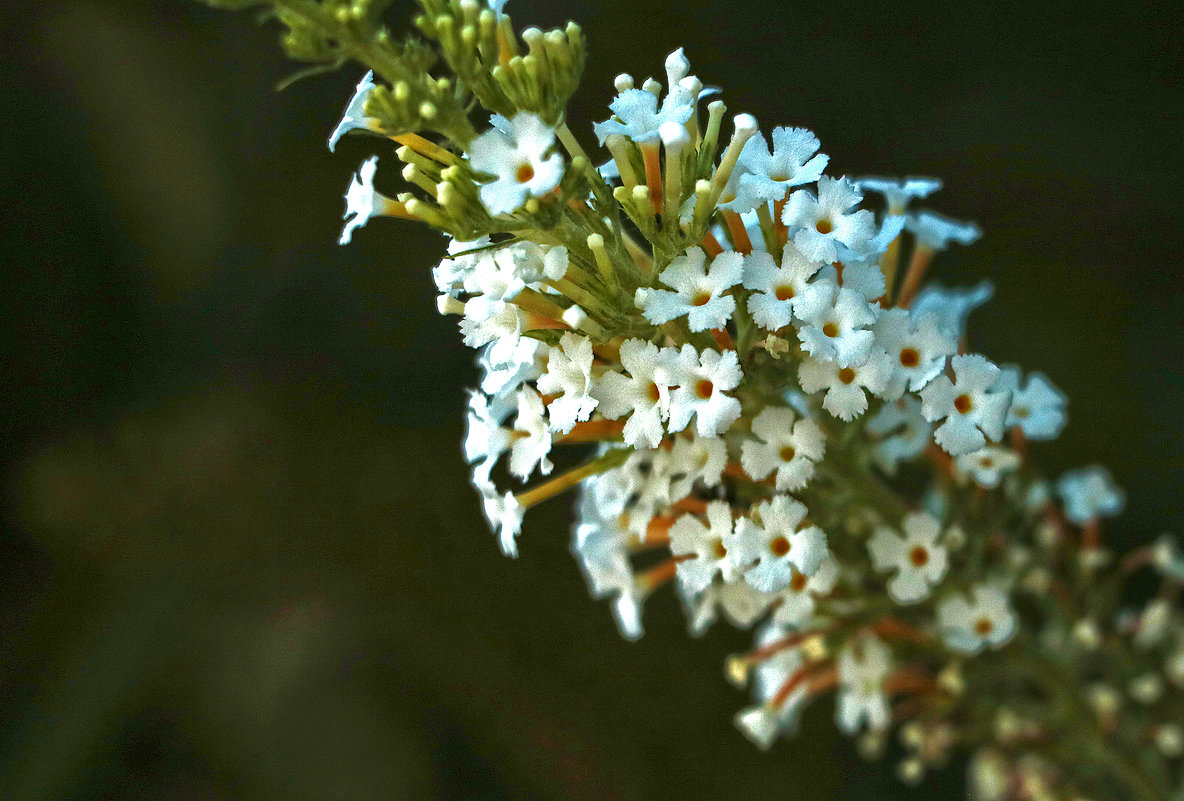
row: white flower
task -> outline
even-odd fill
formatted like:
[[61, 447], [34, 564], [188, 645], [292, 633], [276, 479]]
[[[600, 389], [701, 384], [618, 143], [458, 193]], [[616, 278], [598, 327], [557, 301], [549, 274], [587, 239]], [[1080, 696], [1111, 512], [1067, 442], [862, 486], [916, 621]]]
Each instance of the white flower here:
[[938, 324], [958, 340], [966, 335], [966, 319], [970, 317], [970, 313], [991, 299], [995, 292], [995, 285], [988, 280], [982, 280], [966, 289], [947, 289], [940, 284], [929, 283], [919, 292], [913, 302], [913, 316], [919, 319], [930, 314], [938, 316]]
[[679, 591], [688, 612], [690, 633], [696, 637], [706, 632], [719, 616], [736, 628], [746, 629], [750, 627], [767, 612], [774, 599], [773, 595], [759, 592], [743, 581], [715, 581], [699, 594], [687, 593], [680, 583]]
[[772, 130], [773, 151], [770, 151], [764, 136], [757, 135], [748, 140], [743, 149], [734, 175], [738, 176], [734, 188], [735, 198], [729, 203], [720, 204], [720, 208], [746, 213], [761, 204], [783, 200], [791, 187], [815, 182], [819, 179], [829, 160], [828, 156], [817, 153], [820, 143], [814, 134], [806, 129], [778, 127]]
[[598, 411], [607, 419], [618, 419], [626, 414], [630, 415], [623, 432], [624, 441], [631, 445], [642, 445], [653, 448], [658, 447], [664, 434], [663, 421], [668, 416], [670, 397], [668, 375], [661, 352], [655, 344], [637, 339], [628, 339], [620, 346], [620, 361], [628, 376], [613, 371], [607, 372], [595, 383], [592, 392], [599, 402]]
[[883, 438], [873, 446], [872, 456], [877, 465], [890, 475], [895, 475], [899, 461], [913, 458], [921, 454], [931, 440], [932, 426], [921, 414], [921, 401], [913, 395], [906, 395], [898, 401], [884, 404], [877, 413], [868, 420], [867, 427], [868, 432]]
[[696, 420], [696, 431], [703, 438], [725, 432], [741, 415], [740, 401], [724, 393], [736, 388], [743, 376], [735, 351], [718, 352], [710, 349], [699, 353], [687, 343], [671, 359], [672, 378], [679, 386], [671, 395], [669, 421], [669, 431], [676, 432], [685, 429], [693, 416]]
[[[755, 697], [763, 703], [742, 710], [735, 716], [734, 723], [744, 736], [763, 750], [768, 750], [780, 734], [796, 732], [802, 711], [808, 699], [808, 682], [800, 682], [776, 707], [772, 703], [784, 685], [805, 666], [805, 659], [800, 647], [783, 648], [760, 663], [754, 670], [753, 688]], [[787, 636], [788, 631], [778, 626], [767, 626], [759, 635], [755, 645], [759, 647], [770, 645]]]
[[918, 294], [911, 306], [914, 317], [920, 319], [928, 314], [936, 314], [939, 325], [956, 339], [960, 339], [964, 336], [968, 317], [971, 312], [991, 299], [994, 293], [994, 285], [988, 280], [984, 280], [972, 287], [961, 289], [947, 289], [941, 285], [930, 282]]
[[880, 349], [872, 352], [866, 363], [859, 367], [840, 367], [836, 362], [825, 362], [810, 358], [803, 360], [798, 371], [799, 383], [805, 392], [812, 393], [827, 389], [822, 405], [826, 411], [844, 421], [849, 421], [864, 413], [868, 407], [865, 389], [875, 394], [883, 392], [891, 372], [891, 365], [888, 355]]
[[465, 316], [461, 320], [459, 325], [465, 345], [476, 348], [492, 343], [503, 352], [514, 347], [524, 328], [524, 315], [516, 306], [500, 301], [492, 301], [481, 296], [465, 303]]
[[499, 536], [499, 542], [504, 555], [516, 558], [518, 554], [516, 538], [520, 531], [525, 509], [517, 500], [513, 493], [509, 492], [499, 495], [493, 483], [477, 487], [481, 493], [484, 513], [490, 525]]
[[736, 565], [748, 568], [744, 573], [745, 581], [760, 592], [774, 592], [789, 586], [795, 569], [807, 577], [814, 574], [828, 553], [825, 534], [815, 526], [800, 527], [806, 515], [806, 506], [788, 496], [778, 495], [770, 501], [760, 502], [751, 512], [758, 521], [745, 517], [736, 523], [735, 533], [723, 542]]
[[[593, 598], [614, 598], [613, 606], [614, 618], [623, 637], [631, 641], [642, 637], [641, 608], [646, 594], [636, 581], [626, 543], [628, 533], [617, 524], [616, 515], [603, 515], [603, 507], [592, 491], [584, 486], [578, 506], [578, 523], [574, 529], [571, 550], [584, 575]], [[588, 482], [595, 484], [607, 473]]]
[[916, 238], [918, 245], [935, 251], [944, 250], [952, 240], [967, 246], [981, 237], [981, 230], [973, 223], [956, 221], [930, 211], [922, 211], [917, 213], [908, 215], [905, 226]]
[[767, 407], [752, 421], [752, 432], [763, 441], [748, 440], [742, 444], [741, 463], [749, 477], [760, 480], [776, 470], [776, 488], [780, 491], [794, 491], [804, 487], [814, 473], [815, 462], [822, 458], [825, 448], [825, 438], [822, 430], [815, 422], [805, 419], [797, 420], [793, 410], [785, 407]]
[[879, 526], [867, 544], [875, 569], [880, 572], [897, 571], [887, 587], [893, 599], [902, 604], [916, 603], [928, 596], [932, 587], [944, 577], [948, 566], [946, 549], [937, 542], [942, 529], [937, 519], [924, 512], [907, 514], [903, 521], [903, 537], [887, 526]]
[[828, 281], [856, 292], [867, 301], [875, 301], [883, 297], [886, 291], [886, 284], [882, 269], [876, 261], [868, 263], [849, 263], [843, 265], [841, 277], [835, 265], [826, 265], [819, 270], [814, 282]]
[[889, 648], [872, 635], [864, 634], [843, 649], [839, 657], [839, 684], [836, 713], [836, 722], [841, 731], [851, 735], [859, 730], [865, 721], [872, 731], [884, 730], [890, 722], [890, 712], [883, 684], [891, 668]]
[[374, 189], [373, 182], [377, 167], [378, 156], [373, 156], [365, 161], [353, 178], [345, 196], [347, 208], [342, 218], [346, 221], [339, 239], [339, 244], [344, 245], [352, 241], [353, 232], [367, 223], [371, 218], [388, 214], [391, 201]]
[[753, 252], [744, 262], [743, 287], [753, 291], [747, 301], [747, 310], [756, 324], [773, 332], [789, 325], [795, 305], [809, 288], [808, 280], [822, 267], [822, 262], [810, 262], [792, 244], [786, 243], [779, 268], [771, 255], [762, 251]]
[[830, 281], [817, 281], [810, 285], [809, 290], [797, 300], [793, 311], [802, 322], [798, 334], [804, 350], [817, 360], [837, 362], [840, 367], [858, 367], [867, 362], [876, 338], [869, 328], [876, 320], [876, 310], [855, 290], [839, 287]]
[[609, 105], [616, 119], [610, 119], [593, 125], [593, 130], [602, 145], [607, 137], [614, 134], [620, 134], [639, 144], [656, 143], [660, 140], [659, 131], [663, 124], [674, 122], [681, 125], [690, 119], [694, 106], [694, 99], [690, 94], [673, 86], [659, 109], [657, 96], [648, 90], [631, 88], [621, 92]]
[[544, 279], [559, 280], [567, 271], [569, 262], [566, 248], [559, 246], [546, 248], [530, 242], [519, 242], [512, 245], [478, 254], [485, 257], [475, 259], [462, 282], [463, 289], [470, 293], [482, 295], [490, 301], [510, 300], [517, 296], [526, 286], [536, 284]]
[[711, 489], [719, 485], [728, 457], [726, 443], [719, 437], [676, 437], [669, 453], [668, 471], [672, 478], [670, 489], [671, 498], [680, 499], [689, 495], [696, 486], [705, 489]]
[[847, 178], [835, 179], [823, 176], [818, 179], [818, 196], [804, 189], [791, 194], [782, 214], [782, 221], [793, 233], [793, 241], [805, 257], [813, 261], [834, 262], [862, 252], [875, 234], [874, 217], [869, 210], [851, 210], [862, 200], [862, 196]]
[[691, 556], [677, 563], [677, 575], [680, 583], [687, 592], [696, 593], [705, 589], [717, 573], [722, 574], [725, 581], [733, 580], [736, 576], [737, 568], [727, 552], [724, 541], [731, 536], [733, 525], [731, 507], [726, 501], [714, 501], [708, 504], [706, 513], [707, 526], [696, 515], [686, 514], [675, 521], [670, 530], [670, 547], [674, 556]]
[[861, 192], [875, 192], [884, 196], [890, 213], [899, 215], [912, 199], [924, 199], [941, 188], [942, 184], [941, 180], [934, 178], [909, 178], [901, 179], [870, 176], [854, 180], [856, 188]]
[[622, 466], [611, 471], [603, 476], [615, 476], [615, 481], [601, 477], [594, 485], [604, 514], [624, 515], [623, 525], [627, 527], [640, 538], [645, 534], [647, 524], [656, 513], [669, 507], [673, 500], [671, 489], [670, 453], [663, 449], [638, 450], [631, 454]]
[[483, 375], [480, 385], [482, 391], [492, 396], [507, 395], [514, 392], [525, 382], [536, 380], [545, 371], [547, 346], [540, 341], [529, 337], [518, 337], [507, 340], [497, 340], [483, 347], [478, 359]]
[[457, 298], [463, 290], [465, 281], [480, 265], [483, 260], [491, 258], [491, 243], [488, 237], [482, 237], [474, 241], [468, 242], [450, 239], [447, 249], [448, 255], [437, 266], [432, 268], [433, 279], [439, 292]]
[[833, 588], [838, 578], [838, 564], [829, 554], [820, 564], [816, 572], [808, 577], [798, 571], [794, 571], [789, 584], [776, 595], [780, 602], [772, 614], [771, 620], [776, 623], [797, 628], [805, 625], [813, 617], [816, 605], [815, 598], [829, 594]]
[[509, 213], [521, 207], [529, 197], [540, 197], [552, 191], [562, 178], [564, 166], [563, 157], [557, 153], [546, 156], [555, 143], [555, 133], [538, 115], [520, 111], [510, 120], [496, 114], [491, 117], [492, 129], [477, 137], [470, 145], [470, 164], [475, 171], [494, 176], [494, 180], [481, 186], [479, 192], [480, 200], [492, 216]]
[[1063, 502], [1065, 515], [1072, 523], [1084, 525], [1099, 517], [1113, 517], [1121, 512], [1125, 504], [1125, 495], [1122, 489], [1115, 484], [1108, 470], [1100, 465], [1067, 471], [1057, 482], [1057, 491]]
[[946, 420], [935, 432], [935, 442], [952, 455], [957, 456], [975, 451], [983, 447], [988, 439], [996, 441], [1002, 437], [1005, 418], [1011, 393], [995, 389], [1000, 370], [982, 355], [957, 355], [951, 359], [955, 382], [944, 375], [937, 377], [921, 391], [922, 412], [928, 421]]
[[695, 245], [674, 260], [658, 277], [662, 282], [677, 291], [639, 289], [637, 295], [638, 305], [648, 320], [657, 326], [686, 315], [690, 329], [695, 332], [721, 328], [727, 323], [736, 307], [735, 298], [722, 294], [741, 281], [745, 256], [734, 252], [722, 253], [713, 260], [709, 269], [705, 270], [706, 253]]
[[544, 394], [560, 394], [558, 398], [551, 401], [548, 409], [553, 430], [564, 433], [570, 432], [576, 422], [588, 419], [599, 402], [591, 395], [592, 382], [591, 373], [593, 357], [592, 343], [588, 338], [569, 332], [561, 337], [559, 347], [550, 347], [548, 354], [548, 369], [537, 381], [538, 390]]
[[971, 477], [978, 485], [990, 489], [997, 488], [1004, 474], [1014, 471], [1019, 466], [1020, 460], [1018, 455], [1010, 449], [988, 445], [976, 451], [956, 457], [955, 466], [960, 474]]
[[511, 447], [510, 472], [515, 476], [524, 480], [528, 478], [536, 466], [544, 476], [552, 471], [553, 465], [547, 458], [552, 448], [552, 437], [547, 422], [546, 411], [541, 398], [533, 389], [524, 386], [520, 388], [517, 397], [517, 413], [512, 434], [513, 442]]
[[883, 311], [872, 327], [878, 346], [886, 350], [892, 359], [892, 374], [884, 394], [886, 399], [893, 400], [901, 397], [907, 389], [917, 393], [944, 369], [947, 358], [957, 352], [957, 341], [940, 327], [934, 314], [918, 318], [907, 310], [894, 308]]
[[1015, 366], [1003, 366], [997, 385], [999, 389], [1009, 390], [1012, 394], [1006, 422], [1007, 427], [1019, 427], [1027, 438], [1033, 440], [1052, 440], [1058, 436], [1067, 422], [1065, 407], [1068, 399], [1040, 373], [1030, 373], [1026, 385], [1021, 389], [1021, 369]]
[[342, 119], [332, 133], [328, 141], [328, 147], [331, 152], [335, 152], [335, 146], [341, 136], [350, 131], [359, 129], [375, 131], [379, 129], [379, 122], [376, 118], [365, 116], [365, 103], [375, 85], [373, 81], [373, 71], [369, 71], [356, 86], [355, 92], [347, 106]]
[[499, 458], [511, 446], [511, 432], [502, 425], [510, 409], [505, 403], [491, 402], [490, 398], [479, 392], [470, 391], [468, 409], [466, 417], [466, 433], [463, 443], [464, 456], [468, 463], [478, 465], [475, 469], [476, 483], [487, 483], [492, 468]]
[[946, 644], [952, 649], [968, 653], [977, 653], [986, 645], [998, 648], [1008, 641], [1015, 632], [1016, 621], [1005, 593], [994, 587], [979, 585], [971, 589], [971, 600], [961, 597], [954, 597], [943, 600], [938, 607], [938, 621]]

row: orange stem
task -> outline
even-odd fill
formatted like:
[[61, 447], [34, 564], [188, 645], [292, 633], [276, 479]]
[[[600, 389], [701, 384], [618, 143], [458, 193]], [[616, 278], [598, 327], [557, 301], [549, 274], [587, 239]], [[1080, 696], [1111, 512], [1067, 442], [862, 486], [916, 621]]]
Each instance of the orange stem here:
[[702, 242], [702, 246], [709, 256], [713, 258], [724, 252], [724, 249], [717, 239], [711, 231], [707, 231], [704, 235]]
[[902, 284], [900, 295], [896, 305], [901, 308], [908, 308], [915, 297], [923, 276], [934, 254], [932, 249], [922, 246], [918, 246], [914, 250], [909, 266]]
[[577, 422], [569, 433], [558, 438], [556, 442], [565, 443], [577, 443], [594, 442], [617, 437], [621, 434], [626, 422], [622, 420], [613, 420], [599, 419]]
[[738, 213], [729, 210], [724, 212], [724, 217], [728, 227], [735, 250], [741, 253], [747, 254], [752, 252], [752, 244], [746, 228], [741, 217]]

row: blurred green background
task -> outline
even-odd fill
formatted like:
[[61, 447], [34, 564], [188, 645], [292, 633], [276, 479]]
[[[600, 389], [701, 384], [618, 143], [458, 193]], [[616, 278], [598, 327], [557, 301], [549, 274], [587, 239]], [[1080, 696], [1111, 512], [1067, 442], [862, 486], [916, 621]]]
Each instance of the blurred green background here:
[[[829, 701], [812, 710], [806, 735], [761, 755], [732, 730], [729, 716], [747, 700], [723, 681], [722, 657], [747, 645], [747, 634], [721, 630], [691, 640], [669, 594], [649, 604], [645, 640], [623, 643], [604, 605], [589, 601], [567, 549], [567, 504], [553, 501], [528, 518], [518, 561], [503, 559], [484, 526], [459, 453], [464, 389], [477, 375], [452, 321], [436, 316], [428, 268], [443, 250], [439, 236], [402, 222], [375, 220], [345, 249], [335, 245], [349, 173], [371, 152], [386, 154], [379, 184], [398, 185], [391, 145], [349, 137], [332, 156], [323, 145], [361, 71], [353, 68], [275, 93], [272, 86], [290, 72], [270, 28], [179, 0], [65, 2], [24, 5], [20, 25], [3, 26], [3, 178], [4, 534], [0, 544], [0, 799], [708, 799], [758, 797], [777, 799], [962, 797], [958, 766], [909, 791], [897, 786], [889, 763], [867, 766], [833, 730]], [[1182, 525], [1184, 302], [1179, 291], [1181, 155], [1180, 38], [1168, 4], [858, 4], [512, 0], [518, 25], [580, 21], [592, 45], [586, 80], [570, 116], [578, 133], [605, 116], [615, 73], [661, 76], [664, 55], [684, 44], [697, 74], [764, 123], [812, 127], [837, 173], [940, 175], [947, 183], [932, 205], [983, 225], [985, 240], [939, 260], [934, 275], [949, 284], [992, 277], [998, 297], [976, 317], [973, 345], [995, 358], [1043, 370], [1072, 397], [1063, 441], [1038, 451], [1050, 471], [1102, 460], [1129, 490], [1129, 511], [1110, 534], [1123, 547]]]

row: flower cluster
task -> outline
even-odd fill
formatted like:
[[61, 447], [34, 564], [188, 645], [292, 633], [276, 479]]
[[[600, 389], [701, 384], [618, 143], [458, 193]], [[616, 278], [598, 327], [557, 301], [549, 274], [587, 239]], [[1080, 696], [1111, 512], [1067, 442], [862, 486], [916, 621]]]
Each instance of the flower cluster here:
[[[525, 56], [502, 3], [431, 0], [416, 21], [453, 73], [449, 78], [364, 77], [329, 143], [354, 130], [391, 137], [410, 190], [390, 199], [375, 191], [376, 157], [365, 162], [348, 190], [344, 244], [375, 216], [421, 219], [448, 235], [447, 255], [433, 270], [441, 314], [456, 315], [464, 342], [477, 350], [482, 380], [470, 394], [464, 451], [485, 514], [505, 553], [516, 556], [527, 510], [576, 489], [572, 550], [595, 597], [608, 599], [623, 636], [640, 637], [646, 597], [669, 586], [683, 600], [692, 633], [721, 620], [756, 631], [754, 650], [728, 659], [728, 676], [752, 689], [756, 701], [735, 717], [740, 730], [762, 748], [797, 728], [802, 709], [833, 692], [837, 726], [876, 754], [895, 725], [908, 752], [900, 776], [914, 782], [957, 747], [977, 749], [971, 782], [978, 799], [1098, 799], [1120, 787], [1147, 799], [1161, 778], [1139, 763], [1104, 772], [1072, 770], [1072, 748], [1112, 749], [1153, 741], [1168, 762], [1184, 754], [1184, 734], [1171, 718], [1184, 696], [1184, 620], [1169, 602], [1104, 620], [1098, 587], [1143, 565], [1157, 567], [1172, 588], [1184, 580], [1184, 562], [1168, 539], [1115, 565], [1101, 541], [1101, 520], [1121, 512], [1124, 496], [1101, 467], [1069, 472], [1052, 487], [1030, 459], [1030, 443], [1055, 439], [1066, 425], [1066, 397], [1046, 378], [968, 351], [968, 316], [992, 295], [990, 284], [951, 290], [924, 280], [937, 253], [978, 239], [978, 228], [912, 206], [940, 189], [939, 180], [832, 176], [818, 139], [806, 128], [762, 128], [747, 114], [734, 115], [727, 138], [725, 104], [694, 75], [682, 49], [665, 60], [665, 82], [619, 75], [609, 117], [592, 130], [610, 158], [598, 168], [563, 121], [562, 109], [583, 63], [579, 29], [521, 32]], [[445, 82], [488, 110], [476, 127], [439, 122], [445, 108], [408, 107], [414, 86]], [[1089, 741], [1073, 726], [1078, 707], [1100, 716], [1102, 729]], [[583, 464], [554, 473], [560, 447], [587, 453]], [[1127, 694], [1141, 705], [1137, 715], [1120, 716]], [[1062, 736], [1068, 751], [1044, 747]]]

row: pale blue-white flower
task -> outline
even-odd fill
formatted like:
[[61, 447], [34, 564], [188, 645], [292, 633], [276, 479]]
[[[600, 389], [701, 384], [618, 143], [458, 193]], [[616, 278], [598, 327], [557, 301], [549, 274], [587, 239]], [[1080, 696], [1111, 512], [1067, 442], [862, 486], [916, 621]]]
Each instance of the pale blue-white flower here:
[[865, 633], [846, 645], [839, 654], [839, 687], [837, 695], [836, 722], [842, 732], [853, 735], [865, 725], [874, 732], [887, 728], [891, 718], [886, 694], [883, 685], [891, 669], [890, 650], [873, 635]]
[[686, 315], [690, 330], [697, 332], [724, 327], [736, 308], [736, 300], [725, 293], [741, 281], [745, 259], [742, 254], [734, 252], [722, 253], [713, 259], [709, 268], [705, 269], [706, 255], [702, 248], [695, 246], [676, 258], [658, 275], [661, 282], [674, 290], [654, 289], [638, 289], [635, 301], [647, 319], [657, 326]]
[[775, 331], [790, 325], [795, 305], [807, 291], [810, 285], [808, 281], [822, 266], [822, 262], [813, 262], [805, 258], [792, 243], [787, 243], [784, 249], [781, 265], [777, 265], [772, 255], [762, 251], [753, 252], [745, 259], [742, 282], [744, 287], [753, 293], [747, 298], [747, 309], [756, 324], [770, 331]]
[[477, 487], [481, 494], [483, 511], [490, 526], [498, 534], [501, 550], [506, 556], [517, 557], [518, 553], [516, 539], [520, 531], [526, 509], [518, 501], [512, 492], [499, 493], [492, 483]]
[[[792, 647], [779, 650], [755, 668], [753, 678], [754, 694], [759, 704], [742, 710], [734, 717], [734, 723], [744, 736], [762, 750], [768, 750], [780, 735], [796, 732], [801, 715], [808, 699], [808, 685], [804, 682], [795, 687], [775, 706], [773, 702], [786, 682], [805, 666], [805, 656], [800, 648]], [[781, 626], [769, 625], [762, 630], [756, 641], [757, 647], [767, 646], [789, 636], [790, 632]]]
[[940, 251], [947, 248], [950, 242], [969, 245], [981, 238], [981, 230], [973, 223], [954, 220], [930, 211], [922, 211], [907, 216], [905, 226], [915, 237], [918, 246], [934, 251]]
[[868, 401], [865, 390], [879, 396], [884, 390], [891, 373], [891, 361], [884, 350], [873, 350], [865, 363], [858, 367], [840, 367], [837, 362], [805, 358], [799, 367], [798, 376], [799, 383], [805, 392], [812, 393], [827, 390], [822, 403], [823, 409], [841, 420], [849, 421], [863, 414], [868, 409]]
[[593, 130], [602, 145], [607, 137], [614, 134], [620, 134], [638, 144], [657, 144], [660, 140], [659, 129], [669, 121], [684, 125], [690, 118], [694, 109], [694, 97], [673, 87], [659, 108], [657, 95], [644, 89], [631, 88], [619, 93], [609, 105], [615, 117], [593, 125]]
[[776, 624], [799, 628], [808, 624], [813, 617], [816, 607], [816, 598], [827, 596], [833, 589], [838, 579], [839, 569], [837, 562], [829, 554], [820, 564], [816, 572], [809, 577], [795, 570], [788, 585], [776, 594], [777, 604], [770, 618]]
[[620, 346], [620, 362], [628, 375], [609, 370], [599, 378], [593, 388], [593, 394], [599, 402], [598, 410], [605, 418], [614, 420], [629, 414], [623, 432], [623, 438], [627, 444], [657, 448], [664, 435], [663, 421], [668, 417], [670, 398], [669, 371], [666, 367], [666, 360], [656, 344], [637, 339], [628, 339]]
[[587, 420], [598, 404], [597, 399], [591, 395], [592, 385], [591, 371], [593, 358], [592, 343], [588, 338], [568, 331], [562, 336], [558, 347], [553, 347], [548, 351], [548, 369], [537, 381], [538, 390], [545, 394], [559, 394], [548, 407], [552, 430], [567, 434], [577, 422]]
[[957, 352], [957, 341], [939, 325], [935, 315], [919, 317], [905, 309], [892, 308], [882, 311], [872, 327], [877, 345], [887, 351], [892, 360], [892, 373], [884, 394], [887, 399], [894, 400], [902, 396], [906, 390], [918, 392], [944, 370], [948, 358]]
[[970, 477], [977, 485], [990, 489], [997, 488], [1004, 476], [1018, 468], [1020, 463], [1019, 456], [1012, 449], [989, 445], [975, 451], [956, 457], [955, 468], [963, 476]]
[[1037, 372], [1029, 373], [1027, 381], [1021, 388], [1021, 369], [1017, 366], [1002, 366], [998, 384], [998, 388], [1012, 391], [1011, 402], [1006, 422], [1007, 427], [1019, 427], [1030, 440], [1051, 440], [1056, 438], [1063, 429], [1067, 421], [1066, 411], [1067, 397], [1042, 374]]
[[828, 553], [826, 536], [817, 526], [803, 525], [807, 507], [787, 495], [776, 495], [769, 501], [763, 501], [752, 508], [751, 517], [742, 518], [736, 523], [734, 533], [724, 540], [724, 545], [734, 564], [743, 570], [745, 581], [755, 589], [762, 592], [775, 592], [789, 586], [795, 570], [807, 577], [815, 573]]
[[799, 419], [792, 408], [770, 406], [761, 411], [752, 421], [752, 433], [757, 439], [743, 441], [741, 452], [741, 463], [746, 473], [753, 479], [760, 480], [775, 472], [775, 487], [780, 491], [795, 491], [804, 487], [814, 474], [815, 464], [823, 456], [825, 449], [825, 435], [817, 423], [807, 419]]
[[541, 397], [535, 390], [527, 386], [519, 388], [517, 396], [517, 412], [513, 427], [513, 440], [509, 468], [512, 475], [524, 480], [528, 478], [536, 467], [544, 475], [549, 474], [554, 467], [548, 458], [552, 445], [552, 436], [548, 423], [546, 410]]
[[934, 314], [940, 326], [958, 339], [962, 339], [965, 334], [968, 317], [971, 312], [991, 299], [994, 293], [994, 284], [987, 279], [971, 287], [948, 289], [939, 284], [930, 282], [918, 294], [911, 305], [912, 312], [919, 319], [928, 314]]
[[860, 367], [866, 362], [875, 344], [875, 337], [870, 327], [876, 320], [876, 309], [854, 290], [840, 287], [829, 281], [814, 281], [794, 305], [794, 313], [801, 322], [797, 332], [803, 348], [816, 360], [836, 362], [840, 367]]
[[998, 588], [986, 585], [978, 585], [971, 589], [969, 598], [958, 596], [947, 597], [938, 605], [938, 620], [943, 638], [950, 648], [967, 653], [977, 653], [987, 646], [998, 648], [1005, 644], [1016, 631], [1016, 619], [1006, 594]]
[[772, 130], [772, 152], [764, 136], [758, 134], [747, 141], [741, 153], [735, 172], [731, 191], [734, 196], [731, 201], [720, 204], [720, 208], [746, 213], [762, 204], [783, 200], [790, 188], [818, 181], [829, 160], [828, 156], [817, 153], [820, 144], [816, 136], [807, 129], [778, 127]]
[[563, 175], [564, 163], [562, 155], [552, 152], [555, 142], [555, 131], [538, 116], [528, 112], [519, 112], [511, 120], [496, 114], [491, 117], [492, 128], [475, 139], [469, 146], [470, 164], [475, 171], [493, 176], [493, 180], [480, 186], [479, 198], [490, 214], [495, 216], [514, 212], [524, 204], [528, 198], [546, 195], [557, 187]]
[[907, 514], [902, 523], [902, 533], [887, 526], [879, 526], [867, 544], [874, 568], [878, 571], [895, 573], [888, 585], [889, 594], [900, 604], [915, 603], [929, 596], [932, 588], [944, 577], [948, 567], [946, 548], [938, 542], [943, 529], [937, 519], [923, 512], [915, 512]]
[[1002, 437], [1011, 392], [997, 388], [999, 368], [979, 354], [954, 356], [951, 361], [955, 378], [954, 382], [944, 375], [938, 376], [921, 391], [922, 411], [928, 421], [945, 420], [934, 433], [936, 443], [953, 456], [958, 456], [980, 450], [988, 440], [997, 441]]
[[679, 583], [689, 592], [696, 593], [705, 589], [717, 574], [721, 574], [726, 582], [736, 578], [740, 569], [729, 555], [724, 542], [732, 535], [733, 523], [731, 506], [725, 501], [712, 501], [706, 508], [706, 523], [693, 514], [686, 514], [677, 519], [670, 529], [670, 546], [672, 554], [677, 557], [688, 557], [679, 561], [676, 569]]
[[854, 209], [863, 198], [847, 178], [833, 179], [823, 175], [818, 180], [818, 196], [806, 190], [800, 190], [791, 194], [782, 214], [782, 221], [790, 230], [795, 244], [805, 257], [813, 261], [834, 262], [863, 251], [876, 233], [873, 214], [869, 211]]
[[369, 71], [356, 86], [355, 91], [345, 110], [343, 117], [329, 137], [328, 147], [331, 152], [335, 152], [335, 147], [339, 139], [346, 133], [353, 130], [366, 130], [377, 131], [380, 126], [378, 119], [365, 115], [365, 104], [375, 85], [373, 81], [373, 71]]
[[1057, 482], [1057, 492], [1063, 501], [1065, 514], [1070, 521], [1079, 525], [1085, 525], [1098, 518], [1118, 516], [1125, 504], [1125, 493], [1113, 480], [1108, 470], [1101, 466], [1091, 466], [1065, 472]]
[[705, 437], [714, 436], [727, 430], [741, 415], [740, 401], [724, 393], [736, 388], [743, 376], [735, 351], [729, 350], [722, 353], [712, 350], [697, 352], [692, 345], [686, 344], [670, 360], [671, 379], [678, 385], [670, 397], [669, 430], [675, 432], [683, 430], [694, 416], [698, 435]]
[[878, 438], [872, 449], [872, 460], [889, 475], [895, 475], [900, 461], [916, 458], [922, 453], [931, 440], [933, 427], [921, 414], [921, 401], [914, 395], [906, 395], [896, 401], [883, 404], [877, 413], [867, 420], [867, 431]]
[[942, 181], [936, 178], [912, 177], [903, 179], [869, 176], [853, 180], [856, 187], [861, 193], [874, 192], [883, 196], [890, 214], [901, 214], [913, 199], [925, 199], [942, 187]]
[[354, 231], [363, 226], [372, 218], [378, 216], [387, 216], [392, 214], [396, 203], [375, 190], [374, 185], [378, 156], [373, 156], [365, 161], [353, 177], [345, 197], [347, 207], [342, 219], [346, 221], [339, 239], [339, 244], [344, 245], [350, 243]]

